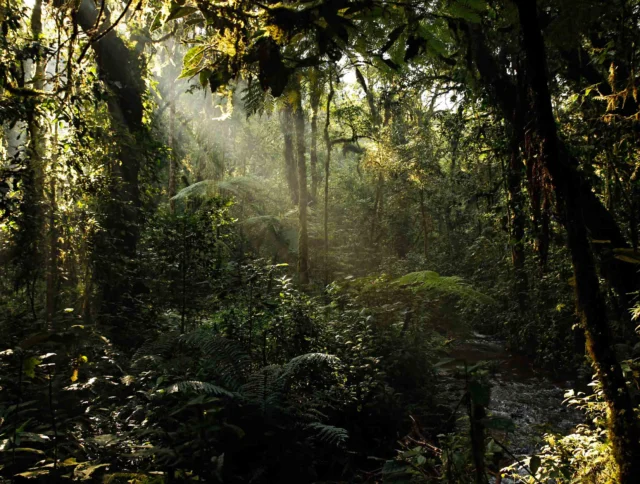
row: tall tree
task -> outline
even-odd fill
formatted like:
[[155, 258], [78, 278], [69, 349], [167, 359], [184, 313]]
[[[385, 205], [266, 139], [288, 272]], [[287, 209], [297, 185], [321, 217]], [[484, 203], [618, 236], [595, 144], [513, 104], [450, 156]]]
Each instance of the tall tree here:
[[323, 84], [321, 73], [316, 67], [310, 70], [309, 76], [310, 80], [309, 85], [309, 97], [311, 112], [311, 129], [310, 152], [311, 188], [311, 200], [316, 202], [318, 193], [318, 187], [320, 179], [318, 167], [317, 139], [318, 137], [318, 114]]
[[608, 415], [614, 455], [618, 468], [618, 482], [625, 484], [634, 482], [640, 474], [640, 431], [632, 402], [622, 370], [617, 360], [604, 299], [600, 290], [594, 258], [590, 248], [584, 210], [585, 200], [579, 186], [573, 185], [569, 167], [563, 162], [547, 79], [546, 51], [538, 20], [537, 2], [529, 0], [518, 0], [517, 3], [523, 38], [523, 46], [527, 59], [527, 72], [531, 90], [537, 131], [540, 141], [539, 153], [545, 168], [550, 174], [559, 208], [568, 236], [568, 242], [575, 274], [577, 306], [587, 340], [587, 347], [602, 385], [609, 410]]
[[[136, 254], [138, 241], [141, 203], [140, 196], [139, 175], [143, 154], [140, 143], [143, 137], [143, 94], [145, 89], [142, 77], [142, 67], [136, 52], [128, 48], [124, 41], [117, 35], [114, 25], [107, 22], [101, 24], [97, 32], [94, 27], [99, 24], [99, 12], [93, 0], [82, 0], [77, 11], [77, 22], [86, 34], [94, 52], [100, 77], [109, 90], [107, 104], [112, 126], [118, 138], [117, 154], [119, 159], [110, 166], [113, 198], [107, 208], [104, 223], [104, 232], [101, 244], [104, 249], [97, 261], [97, 277], [101, 279], [103, 312], [116, 324], [127, 319], [116, 316], [122, 311], [130, 315], [135, 314], [136, 300], [135, 293], [141, 289], [134, 279]], [[112, 254], [116, 260], [110, 258], [105, 254]]]
[[292, 84], [292, 89], [294, 96], [294, 108], [296, 143], [297, 166], [298, 174], [298, 199], [299, 221], [298, 260], [298, 272], [299, 282], [304, 285], [309, 283], [309, 254], [307, 205], [308, 205], [307, 171], [305, 155], [306, 155], [305, 132], [305, 116], [302, 103], [302, 90], [301, 88], [300, 75], [293, 77]]
[[283, 137], [283, 151], [285, 166], [285, 174], [291, 200], [294, 205], [298, 205], [299, 191], [299, 186], [296, 161], [294, 150], [294, 119], [293, 108], [290, 100], [285, 99], [280, 108], [280, 124]]

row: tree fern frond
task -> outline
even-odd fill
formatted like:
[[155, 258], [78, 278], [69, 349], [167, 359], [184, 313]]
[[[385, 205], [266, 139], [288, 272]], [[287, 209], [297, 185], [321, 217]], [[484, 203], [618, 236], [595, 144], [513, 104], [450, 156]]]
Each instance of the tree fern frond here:
[[284, 366], [281, 378], [285, 379], [295, 375], [303, 369], [316, 368], [320, 367], [322, 365], [326, 365], [331, 368], [336, 368], [341, 363], [340, 359], [335, 356], [323, 353], [308, 353], [296, 357], [291, 360]]
[[404, 286], [411, 286], [414, 291], [432, 291], [439, 292], [443, 294], [453, 295], [472, 300], [485, 304], [496, 304], [494, 299], [472, 288], [460, 278], [455, 276], [444, 277], [433, 271], [420, 271], [407, 274], [393, 281], [392, 284]]
[[134, 366], [139, 366], [147, 362], [154, 362], [168, 359], [176, 348], [179, 341], [179, 333], [175, 332], [162, 333], [158, 338], [146, 340], [142, 345], [135, 353], [132, 359]]
[[174, 384], [167, 388], [167, 393], [186, 392], [196, 392], [219, 396], [235, 397], [235, 394], [222, 387], [205, 382], [190, 380], [188, 381], [181, 381]]
[[219, 181], [217, 180], [203, 180], [193, 184], [179, 191], [172, 199], [175, 200], [182, 200], [188, 198], [195, 197], [208, 198], [213, 196], [220, 191], [224, 191], [236, 196], [241, 196], [254, 194], [259, 191], [263, 190], [264, 185], [262, 181], [255, 177], [251, 176], [243, 176], [241, 177], [234, 177]]
[[213, 196], [217, 183], [215, 180], [202, 180], [186, 187], [179, 191], [172, 199], [177, 201], [193, 197], [200, 197], [205, 198]]
[[283, 369], [277, 365], [269, 365], [251, 374], [247, 381], [240, 389], [240, 393], [251, 403], [259, 406], [263, 414], [269, 414], [276, 410], [281, 410], [285, 406], [284, 389], [284, 382], [279, 378]]
[[219, 336], [207, 329], [202, 329], [191, 332], [181, 336], [181, 340], [188, 346], [197, 348], [206, 358], [207, 362], [213, 366], [217, 375], [222, 383], [229, 388], [238, 388], [246, 379], [250, 363], [250, 359], [246, 352], [239, 343]]
[[314, 432], [314, 438], [324, 443], [337, 446], [339, 447], [344, 445], [348, 438], [348, 431], [343, 428], [323, 424], [319, 422], [314, 422], [306, 427]]
[[241, 98], [248, 117], [254, 114], [262, 115], [266, 112], [269, 113], [273, 111], [274, 103], [274, 98], [269, 92], [265, 92], [257, 79], [254, 78], [249, 80], [246, 87], [242, 91]]

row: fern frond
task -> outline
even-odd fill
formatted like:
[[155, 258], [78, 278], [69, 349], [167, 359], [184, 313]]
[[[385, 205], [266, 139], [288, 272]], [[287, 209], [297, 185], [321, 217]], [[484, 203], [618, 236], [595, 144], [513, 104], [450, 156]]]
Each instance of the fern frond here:
[[284, 366], [281, 378], [286, 379], [298, 374], [302, 370], [311, 368], [316, 369], [324, 365], [325, 365], [331, 368], [335, 368], [339, 366], [341, 362], [340, 359], [335, 356], [323, 353], [308, 353], [296, 357], [291, 360]]
[[205, 382], [189, 380], [191, 381], [181, 381], [174, 384], [167, 388], [167, 393], [174, 393], [179, 392], [183, 393], [190, 392], [194, 392], [205, 393], [211, 395], [233, 397], [236, 395], [222, 387]]
[[193, 197], [201, 197], [205, 198], [213, 196], [215, 192], [215, 187], [217, 186], [217, 182], [214, 180], [204, 180], [193, 184], [179, 191], [172, 199], [177, 201]]
[[324, 443], [337, 446], [339, 447], [344, 445], [348, 438], [348, 431], [343, 428], [323, 424], [319, 422], [315, 422], [307, 426], [307, 428], [314, 431], [314, 438]]
[[242, 196], [254, 194], [263, 189], [263, 184], [258, 178], [251, 176], [229, 178], [221, 181], [208, 179], [193, 184], [179, 191], [172, 199], [177, 201], [193, 197], [209, 198], [214, 196], [218, 191], [224, 191], [236, 196]]
[[179, 344], [179, 333], [175, 332], [162, 333], [158, 338], [146, 340], [142, 345], [135, 353], [132, 359], [134, 367], [142, 365], [146, 362], [154, 362], [169, 359]]
[[262, 115], [265, 111], [270, 112], [273, 110], [273, 96], [263, 90], [260, 83], [257, 79], [253, 78], [248, 81], [246, 88], [242, 90], [241, 98], [248, 117], [254, 114]]
[[283, 369], [277, 365], [269, 365], [255, 372], [250, 375], [247, 382], [240, 388], [240, 392], [249, 403], [259, 406], [263, 414], [269, 414], [276, 410], [280, 410], [285, 406], [284, 389], [284, 382], [279, 378]]
[[472, 288], [460, 278], [455, 276], [444, 277], [433, 271], [420, 271], [407, 274], [393, 281], [392, 284], [403, 286], [411, 286], [415, 292], [422, 291], [433, 291], [448, 295], [453, 295], [485, 304], [495, 304], [495, 300], [481, 292]]
[[246, 379], [250, 363], [250, 359], [246, 352], [239, 343], [219, 336], [207, 329], [202, 329], [191, 332], [181, 336], [181, 339], [187, 346], [198, 349], [206, 359], [207, 363], [212, 365], [221, 382], [227, 387], [235, 389], [239, 387]]

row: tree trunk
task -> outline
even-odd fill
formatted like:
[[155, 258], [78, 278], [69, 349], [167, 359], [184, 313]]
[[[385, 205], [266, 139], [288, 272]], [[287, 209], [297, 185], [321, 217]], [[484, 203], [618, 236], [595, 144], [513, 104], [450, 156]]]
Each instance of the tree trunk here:
[[330, 108], [334, 93], [333, 83], [331, 77], [331, 72], [329, 72], [329, 90], [326, 107], [326, 116], [324, 130], [324, 140], [326, 148], [326, 156], [324, 166], [325, 175], [324, 184], [324, 215], [323, 219], [324, 229], [324, 280], [325, 288], [329, 283], [329, 271], [328, 267], [329, 247], [328, 224], [329, 210], [329, 182], [331, 155], [332, 147], [329, 134], [330, 120]]
[[522, 176], [524, 169], [523, 161], [520, 152], [523, 124], [520, 114], [521, 106], [519, 105], [513, 117], [520, 118], [514, 121], [511, 137], [511, 150], [507, 178], [509, 213], [510, 241], [512, 256], [512, 262], [515, 274], [515, 289], [519, 306], [520, 312], [524, 312], [527, 306], [528, 284], [525, 262], [526, 257], [524, 249], [525, 229], [525, 200], [522, 191]]
[[[91, 44], [95, 54], [100, 78], [110, 91], [107, 101], [108, 112], [119, 143], [118, 150], [119, 163], [112, 163], [112, 197], [106, 208], [103, 236], [98, 243], [100, 254], [96, 261], [96, 276], [102, 287], [102, 312], [114, 326], [114, 338], [124, 340], [129, 337], [123, 328], [136, 312], [137, 295], [141, 290], [141, 284], [136, 281], [136, 253], [139, 234], [139, 222], [141, 205], [138, 179], [142, 155], [139, 142], [143, 129], [143, 111], [142, 94], [145, 89], [142, 79], [142, 68], [135, 52], [129, 49], [114, 28]], [[77, 21], [85, 33], [94, 38], [97, 34], [93, 30], [98, 14], [95, 3], [91, 0], [82, 0], [77, 11]], [[99, 31], [104, 33], [105, 24]]]
[[428, 257], [428, 226], [429, 226], [424, 197], [424, 192], [423, 188], [420, 188], [420, 201], [421, 219], [423, 234], [423, 250], [424, 258], [427, 259]]
[[307, 173], [305, 155], [305, 122], [304, 113], [302, 105], [302, 92], [300, 86], [300, 80], [296, 77], [294, 89], [296, 93], [295, 116], [296, 146], [297, 150], [298, 186], [299, 229], [298, 254], [298, 274], [300, 284], [305, 285], [309, 283], [309, 259], [307, 212], [308, 197], [307, 188]]
[[176, 194], [176, 179], [177, 171], [176, 154], [175, 131], [176, 101], [176, 93], [174, 85], [170, 81], [169, 106], [169, 122], [168, 143], [170, 151], [169, 154], [169, 167], [168, 194], [171, 214], [175, 213], [175, 201], [173, 198]]
[[[37, 280], [40, 269], [46, 259], [41, 248], [44, 236], [44, 180], [46, 149], [46, 142], [45, 131], [37, 114], [38, 98], [34, 97], [26, 100], [27, 126], [29, 137], [28, 146], [28, 161], [23, 180], [24, 197], [22, 213], [23, 217], [17, 242], [19, 267], [16, 283], [18, 287], [27, 286]], [[43, 91], [45, 84], [45, 75], [46, 65], [45, 54], [42, 49], [38, 48], [36, 56], [34, 74], [32, 78], [33, 89]], [[42, 35], [42, 0], [35, 0], [30, 20], [32, 37], [35, 43], [39, 43]]]
[[315, 69], [311, 73], [310, 94], [311, 120], [311, 132], [310, 155], [311, 183], [311, 199], [314, 203], [317, 199], [319, 180], [320, 178], [318, 168], [317, 143], [318, 131], [318, 112], [320, 101], [322, 83], [320, 79], [320, 74], [319, 70]]
[[56, 197], [56, 180], [55, 175], [57, 160], [58, 128], [56, 123], [54, 130], [52, 153], [53, 154], [49, 184], [49, 222], [48, 245], [49, 251], [47, 265], [46, 296], [46, 321], [49, 327], [52, 329], [56, 310], [56, 293], [58, 277], [58, 231], [56, 225], [57, 202]]
[[280, 123], [284, 141], [284, 149], [285, 171], [286, 178], [289, 189], [291, 200], [294, 205], [298, 205], [299, 190], [299, 186], [297, 174], [297, 169], [294, 151], [294, 130], [293, 109], [290, 103], [287, 101], [281, 109], [280, 116]]
[[[559, 207], [568, 235], [568, 241], [573, 263], [576, 286], [577, 307], [587, 339], [587, 348], [595, 366], [608, 405], [609, 429], [614, 457], [618, 466], [618, 482], [625, 484], [635, 482], [640, 473], [640, 433], [633, 406], [623, 373], [616, 357], [604, 300], [600, 290], [594, 259], [589, 244], [586, 224], [583, 191], [572, 182], [571, 174], [567, 166], [562, 164], [559, 144], [547, 81], [547, 71], [544, 42], [538, 22], [536, 2], [531, 0], [519, 0], [517, 4], [523, 37], [523, 46], [527, 57], [529, 78], [538, 133], [541, 144], [540, 148], [542, 161], [549, 172]], [[589, 212], [588, 217], [595, 216]]]
[[[636, 269], [633, 265], [616, 259], [611, 248], [625, 248], [629, 246], [613, 216], [601, 202], [593, 191], [590, 183], [579, 170], [579, 162], [570, 154], [568, 149], [558, 139], [559, 163], [563, 165], [571, 184], [580, 196], [584, 212], [589, 214], [585, 221], [590, 236], [595, 240], [610, 241], [610, 244], [597, 244], [596, 251], [599, 256], [598, 261], [601, 275], [615, 291], [621, 310], [620, 315], [621, 319], [627, 318], [630, 305], [628, 294], [635, 291], [637, 278]], [[477, 68], [484, 87], [501, 111], [505, 120], [511, 122], [518, 96], [516, 88], [505, 71], [495, 60], [480, 29], [475, 25], [460, 23], [459, 27], [467, 36], [469, 56]]]

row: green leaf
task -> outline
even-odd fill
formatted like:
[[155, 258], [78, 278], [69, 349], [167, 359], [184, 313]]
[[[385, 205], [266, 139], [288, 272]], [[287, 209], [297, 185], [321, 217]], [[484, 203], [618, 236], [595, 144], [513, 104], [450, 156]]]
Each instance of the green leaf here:
[[203, 58], [206, 47], [205, 45], [196, 45], [188, 50], [185, 55], [183, 60], [183, 64], [184, 68], [188, 68], [193, 67], [199, 65]]
[[153, 31], [157, 30], [163, 26], [162, 17], [162, 12], [158, 12], [153, 21], [150, 28], [150, 32], [155, 32]]
[[199, 72], [199, 82], [202, 87], [206, 87], [209, 81], [209, 77], [211, 76], [211, 71], [208, 69], [203, 69], [203, 70]]
[[35, 378], [35, 369], [42, 361], [35, 357], [30, 357], [24, 361], [23, 366], [24, 375], [30, 378]]
[[173, 4], [170, 11], [169, 15], [165, 21], [167, 22], [181, 18], [196, 12], [199, 10], [195, 7], [187, 6], [181, 6], [177, 4]]
[[178, 79], [189, 78], [190, 78], [198, 74], [202, 69], [201, 67], [197, 66], [190, 68], [183, 68], [180, 75], [179, 75]]
[[529, 464], [530, 469], [532, 474], [536, 474], [541, 465], [541, 460], [539, 456], [535, 455], [531, 457]]

